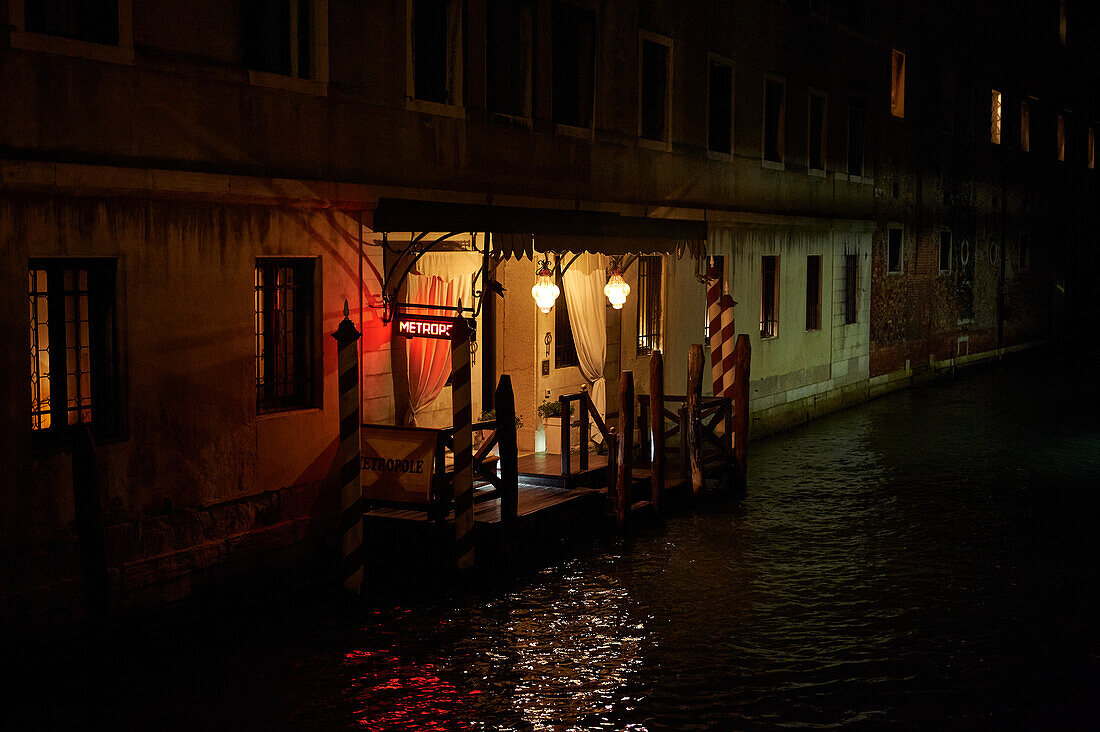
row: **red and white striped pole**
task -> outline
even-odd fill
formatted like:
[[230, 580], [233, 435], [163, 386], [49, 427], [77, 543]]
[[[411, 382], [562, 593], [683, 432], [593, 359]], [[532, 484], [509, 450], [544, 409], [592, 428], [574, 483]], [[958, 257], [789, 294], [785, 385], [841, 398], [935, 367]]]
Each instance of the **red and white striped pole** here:
[[454, 475], [454, 494], [456, 563], [459, 570], [473, 569], [475, 558], [473, 506], [472, 420], [470, 352], [470, 329], [465, 318], [460, 316], [455, 318], [451, 333], [452, 359], [452, 384]]
[[[720, 328], [718, 334], [719, 346], [721, 353], [719, 376], [715, 382], [715, 396], [732, 398], [733, 394], [735, 375], [735, 365], [734, 349], [736, 336], [734, 318], [734, 310], [735, 302], [729, 294], [722, 296], [719, 302], [720, 316]], [[715, 344], [714, 338], [712, 334], [712, 350]]]
[[338, 472], [341, 488], [341, 575], [346, 591], [360, 593], [364, 577], [361, 469], [359, 364], [357, 342], [361, 335], [349, 318], [349, 306], [345, 299], [343, 318], [333, 336], [338, 345], [339, 427]]
[[707, 289], [707, 314], [709, 325], [709, 343], [711, 350], [711, 357], [713, 392], [716, 397], [720, 393], [722, 381], [721, 371], [722, 367], [721, 333], [721, 307], [720, 302], [722, 295], [722, 270], [712, 265], [706, 269]]

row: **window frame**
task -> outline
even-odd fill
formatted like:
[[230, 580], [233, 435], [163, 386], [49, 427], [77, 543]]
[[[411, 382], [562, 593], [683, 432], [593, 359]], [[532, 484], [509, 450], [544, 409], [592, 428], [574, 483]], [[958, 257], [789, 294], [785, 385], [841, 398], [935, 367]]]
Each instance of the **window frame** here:
[[[662, 349], [663, 327], [663, 297], [664, 293], [663, 282], [664, 274], [663, 259], [662, 255], [640, 255], [637, 260], [637, 286], [638, 290], [636, 314], [636, 356], [650, 355], [653, 351]], [[654, 263], [658, 266], [655, 275], [648, 267]], [[656, 295], [650, 290], [656, 280]], [[656, 332], [649, 332], [651, 324], [656, 326]], [[650, 312], [650, 306], [654, 306], [656, 313]], [[643, 346], [643, 338], [650, 342]], [[643, 323], [647, 332], [643, 335]], [[644, 264], [647, 268], [643, 271]]]
[[[951, 274], [954, 270], [953, 260], [954, 258], [954, 245], [953, 232], [949, 229], [939, 229], [938, 253], [938, 274], [943, 275]], [[943, 247], [946, 236], [947, 247], [946, 268], [944, 266], [944, 254]]]
[[[823, 268], [824, 256], [820, 254], [810, 254], [806, 256], [806, 332], [822, 331], [822, 324], [823, 286]], [[817, 271], [816, 282], [813, 288], [811, 288], [811, 269], [810, 264], [811, 260], [815, 260]], [[814, 291], [815, 297], [811, 299], [811, 289]]]
[[[887, 227], [886, 256], [886, 267], [887, 275], [903, 275], [905, 272], [904, 259], [904, 226], [892, 224]], [[896, 270], [891, 267], [891, 253], [893, 232], [898, 232], [898, 266]]]
[[[485, 41], [485, 101], [486, 111], [493, 116], [530, 124], [534, 114], [536, 91], [536, 79], [535, 66], [537, 50], [538, 4], [537, 0], [488, 0], [485, 5], [486, 26]], [[523, 5], [529, 6], [531, 13], [531, 22], [526, 74], [527, 95], [522, 109], [517, 113], [494, 108], [494, 99], [493, 70], [501, 67], [505, 62], [493, 59], [492, 13], [496, 2], [517, 9]]]
[[[557, 300], [553, 309], [554, 315], [553, 343], [554, 347], [554, 369], [579, 368], [579, 358], [569, 316], [568, 303], [565, 292], [565, 285], [559, 261], [555, 266], [555, 283], [559, 287], [561, 294]], [[561, 326], [562, 322], [569, 335], [568, 344], [562, 344]]]
[[[761, 340], [772, 340], [779, 337], [780, 301], [780, 255], [761, 255], [761, 302], [759, 330]], [[773, 279], [770, 305], [767, 296], [766, 278], [768, 271], [766, 264], [766, 260], [773, 260]], [[772, 317], [768, 318], [769, 310]], [[767, 330], [770, 323], [771, 331]]]
[[[673, 39], [650, 31], [639, 29], [637, 74], [638, 78], [637, 95], [637, 138], [640, 146], [671, 152], [671, 134], [674, 61], [674, 43]], [[645, 87], [644, 70], [644, 45], [648, 42], [663, 46], [667, 49], [663, 127], [664, 139], [655, 139], [643, 136], [644, 122], [644, 113], [643, 92]]]
[[[785, 144], [785, 137], [787, 110], [787, 82], [785, 77], [775, 74], [765, 73], [762, 94], [761, 137], [761, 159], [762, 167], [777, 170], [785, 170], [786, 153]], [[781, 92], [776, 134], [776, 152], [779, 159], [773, 160], [767, 157], [768, 113], [768, 91], [769, 83], [780, 85]]]
[[[97, 438], [117, 438], [125, 436], [127, 409], [124, 393], [124, 364], [122, 349], [120, 293], [123, 287], [118, 257], [33, 257], [28, 259], [28, 273], [45, 270], [47, 274], [46, 296], [48, 346], [42, 350], [32, 341], [29, 349], [36, 361], [43, 350], [50, 354], [49, 376], [50, 388], [50, 427], [31, 427], [32, 437], [36, 442], [64, 439], [74, 430], [86, 424]], [[69, 362], [68, 323], [66, 316], [66, 298], [69, 291], [64, 282], [64, 272], [87, 269], [88, 346], [89, 372], [88, 420], [69, 424], [68, 389]], [[40, 379], [39, 369], [32, 369], [29, 385]], [[59, 351], [64, 354], [61, 365], [55, 364], [53, 355]], [[32, 390], [29, 404], [33, 423], [35, 395]], [[61, 379], [55, 379], [53, 373], [58, 365], [62, 368]], [[26, 322], [29, 329], [36, 322], [37, 314]]]
[[[551, 118], [557, 132], [574, 136], [591, 137], [595, 126], [596, 100], [599, 51], [599, 5], [594, 8], [564, 0], [552, 0], [551, 5], [550, 36], [551, 50], [550, 54]], [[588, 102], [588, 124], [576, 124], [560, 121], [556, 116], [554, 81], [555, 76], [554, 65], [555, 53], [558, 47], [554, 38], [555, 7], [567, 7], [577, 11], [589, 13], [592, 17], [592, 25], [591, 92]], [[539, 41], [537, 27], [539, 18], [536, 18], [536, 45]], [[537, 59], [538, 51], [536, 46], [535, 59]]]
[[26, 50], [91, 59], [105, 62], [132, 65], [134, 61], [132, 7], [133, 0], [117, 0], [118, 22], [118, 42], [114, 45], [26, 30], [26, 19], [25, 8], [26, 2], [35, 0], [10, 0], [8, 4], [8, 24], [11, 30], [9, 35], [11, 47]]
[[[734, 60], [708, 51], [707, 58], [707, 89], [706, 144], [708, 155], [713, 158], [725, 160], [731, 160], [734, 156], [734, 149], [736, 70]], [[728, 152], [712, 149], [711, 144], [711, 116], [710, 112], [712, 103], [711, 94], [712, 87], [711, 78], [712, 69], [714, 65], [728, 67], [730, 76], [729, 103], [729, 129]]]
[[[290, 74], [284, 74], [280, 72], [250, 67], [247, 58], [242, 63], [252, 85], [281, 89], [320, 96], [326, 96], [329, 73], [328, 49], [329, 45], [328, 18], [328, 0], [308, 0], [308, 8], [310, 28], [307, 35], [309, 60], [309, 74], [301, 77], [301, 36], [299, 25], [301, 15], [299, 3], [303, 0], [289, 0], [290, 30]], [[242, 27], [242, 46], [244, 36]]]
[[455, 8], [457, 27], [455, 34], [459, 47], [457, 51], [448, 50], [446, 57], [457, 60], [457, 68], [448, 68], [447, 72], [454, 87], [453, 102], [442, 102], [421, 98], [416, 96], [415, 33], [414, 13], [417, 0], [406, 0], [406, 94], [405, 105], [407, 109], [430, 114], [460, 118], [465, 118], [465, 20], [461, 0], [444, 0]]
[[991, 88], [990, 105], [990, 143], [994, 145], [1001, 145], [1003, 140], [1003, 124], [1004, 96], [1002, 92], [995, 88]]
[[845, 251], [844, 255], [844, 326], [858, 324], [859, 304], [859, 256], [859, 252], [851, 252]]
[[[292, 378], [293, 383], [306, 385], [308, 393], [291, 397], [291, 401], [278, 404], [279, 395], [267, 394], [261, 398], [260, 388], [267, 390], [272, 388], [266, 381], [261, 388], [259, 366], [263, 360], [265, 376], [271, 370], [267, 360], [266, 341], [269, 332], [268, 327], [275, 316], [274, 311], [260, 310], [258, 298], [254, 301], [254, 316], [255, 404], [257, 417], [261, 418], [314, 409], [323, 408], [323, 348], [321, 339], [323, 302], [321, 287], [322, 262], [319, 256], [257, 256], [254, 263], [254, 292], [257, 297], [263, 288], [263, 300], [265, 308], [270, 301], [267, 289], [273, 286], [269, 283], [260, 284], [258, 274], [262, 266], [271, 267], [308, 268], [307, 286], [309, 312], [302, 314], [296, 310], [294, 337], [299, 337], [301, 323], [308, 322], [309, 332], [301, 336], [302, 340], [294, 342], [295, 352], [300, 353], [302, 343], [309, 347], [303, 359], [309, 371], [306, 375]], [[264, 331], [262, 335], [258, 330], [262, 312]], [[260, 337], [265, 338], [265, 349], [260, 348]], [[302, 277], [302, 272], [295, 272], [295, 278]], [[275, 403], [264, 404], [265, 399]]]
[[891, 93], [890, 106], [892, 118], [904, 119], [905, 115], [906, 71], [906, 53], [894, 47], [891, 52]]

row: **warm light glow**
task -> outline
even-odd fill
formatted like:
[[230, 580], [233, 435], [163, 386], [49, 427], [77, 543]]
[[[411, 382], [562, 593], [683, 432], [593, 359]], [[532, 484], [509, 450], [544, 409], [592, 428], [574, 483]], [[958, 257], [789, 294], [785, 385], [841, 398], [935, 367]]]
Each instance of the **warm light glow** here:
[[1001, 144], [1002, 95], [1000, 91], [996, 90], [992, 90], [991, 95], [991, 143], [996, 144]]
[[545, 263], [544, 263], [537, 273], [537, 282], [532, 288], [531, 293], [542, 313], [549, 313], [560, 293], [560, 289], [554, 282], [552, 278], [553, 273]]
[[623, 278], [619, 269], [613, 269], [607, 283], [604, 288], [604, 292], [610, 303], [614, 309], [621, 309], [627, 298], [630, 292], [630, 288]]

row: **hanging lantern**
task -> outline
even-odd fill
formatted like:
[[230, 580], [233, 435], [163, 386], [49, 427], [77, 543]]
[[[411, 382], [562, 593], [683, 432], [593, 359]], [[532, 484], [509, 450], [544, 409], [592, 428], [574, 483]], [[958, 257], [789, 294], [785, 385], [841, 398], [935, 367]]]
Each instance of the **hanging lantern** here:
[[604, 293], [612, 307], [617, 310], [622, 308], [630, 292], [630, 288], [623, 278], [620, 270], [616, 261], [612, 266], [608, 280], [604, 288]]
[[532, 288], [531, 293], [542, 313], [549, 313], [560, 293], [560, 288], [553, 282], [553, 273], [549, 266], [548, 260], [541, 260], [536, 283]]

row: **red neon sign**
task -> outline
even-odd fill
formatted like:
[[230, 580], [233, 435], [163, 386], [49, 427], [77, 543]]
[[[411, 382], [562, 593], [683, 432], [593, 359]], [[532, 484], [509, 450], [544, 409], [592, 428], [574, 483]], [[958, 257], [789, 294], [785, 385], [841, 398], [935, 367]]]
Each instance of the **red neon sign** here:
[[398, 325], [399, 333], [408, 337], [423, 337], [441, 339], [450, 339], [454, 320], [437, 320], [424, 317], [413, 317], [403, 316]]

